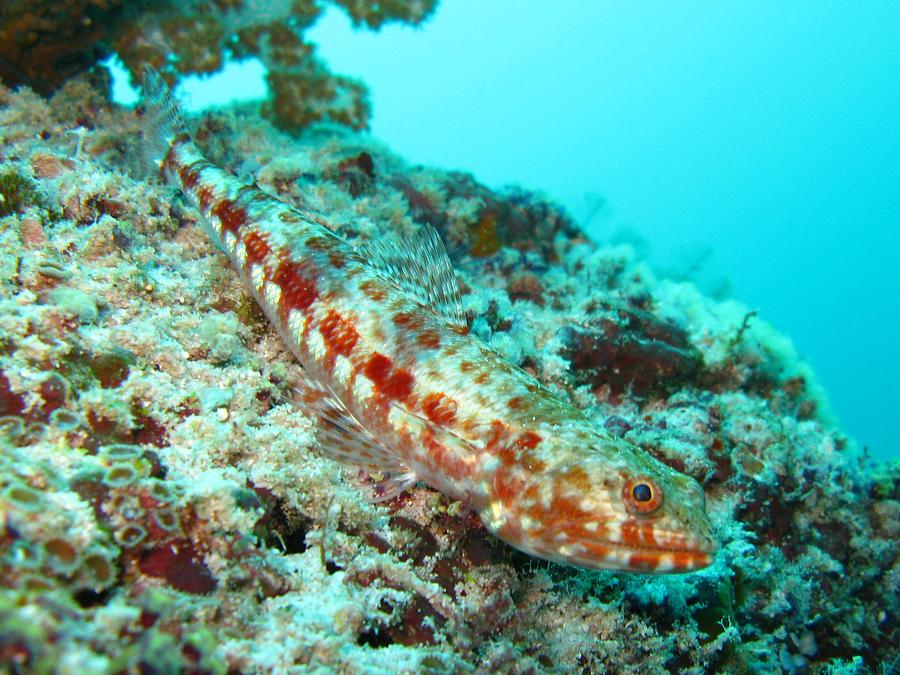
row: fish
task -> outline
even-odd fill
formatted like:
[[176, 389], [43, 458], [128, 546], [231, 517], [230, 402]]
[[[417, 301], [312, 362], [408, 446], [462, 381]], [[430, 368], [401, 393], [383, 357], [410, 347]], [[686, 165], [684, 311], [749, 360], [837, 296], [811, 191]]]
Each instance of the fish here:
[[191, 138], [175, 99], [159, 72], [148, 67], [143, 78], [144, 151], [147, 167], [182, 192], [197, 211], [210, 237], [225, 254], [303, 369], [297, 404], [317, 419], [317, 441], [325, 454], [374, 477], [374, 498], [389, 499], [420, 482], [475, 510], [487, 530], [513, 547], [538, 558], [584, 568], [650, 573], [691, 572], [712, 564], [718, 546], [706, 510], [704, 490], [696, 480], [667, 466], [639, 447], [608, 433], [599, 422], [559, 397], [525, 371], [507, 361], [468, 329], [454, 269], [438, 232], [427, 226], [410, 236], [390, 235], [356, 247], [310, 216], [208, 161]]

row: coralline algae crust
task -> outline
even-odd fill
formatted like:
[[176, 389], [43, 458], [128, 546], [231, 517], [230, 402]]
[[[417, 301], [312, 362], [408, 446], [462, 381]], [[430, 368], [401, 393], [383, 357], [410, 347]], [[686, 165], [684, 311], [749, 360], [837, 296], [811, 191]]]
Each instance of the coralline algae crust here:
[[18, 671], [158, 669], [204, 671], [475, 672], [890, 672], [897, 660], [899, 474], [897, 465], [868, 466], [834, 425], [814, 377], [783, 337], [741, 305], [705, 299], [691, 284], [658, 281], [629, 246], [595, 246], [554, 206], [523, 192], [493, 193], [461, 174], [409, 167], [383, 147], [356, 135], [332, 130], [291, 138], [276, 131], [251, 107], [207, 113], [190, 123], [212, 160], [240, 174], [252, 170], [260, 184], [355, 242], [430, 222], [437, 226], [454, 255], [473, 332], [618, 434], [703, 482], [722, 550], [712, 568], [688, 576], [666, 577], [589, 572], [533, 560], [489, 537], [466, 507], [422, 486], [380, 506], [366, 503], [355, 476], [322, 456], [314, 444], [315, 423], [290, 405], [298, 367], [189, 208], [168, 189], [140, 178], [133, 165], [140, 115], [108, 104], [87, 78], [71, 80], [49, 100], [0, 87], [0, 162], [34, 189], [0, 219], [0, 659]]

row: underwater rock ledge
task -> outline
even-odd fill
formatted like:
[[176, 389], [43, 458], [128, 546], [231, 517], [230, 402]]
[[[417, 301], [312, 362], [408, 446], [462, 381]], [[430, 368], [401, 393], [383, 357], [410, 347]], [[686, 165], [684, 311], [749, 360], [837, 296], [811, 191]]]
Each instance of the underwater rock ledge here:
[[[370, 113], [367, 90], [361, 82], [331, 73], [315, 53], [316, 46], [304, 38], [304, 33], [324, 13], [324, 3], [299, 0], [163, 0], [6, 0], [0, 6], [0, 80], [11, 86], [27, 86], [46, 96], [56, 91], [71, 78], [83, 74], [111, 55], [118, 57], [136, 84], [146, 64], [157, 67], [171, 84], [190, 74], [212, 74], [221, 70], [227, 59], [257, 58], [266, 71], [266, 81], [271, 95], [263, 114], [283, 129], [299, 129], [323, 120], [357, 129], [367, 128]], [[419, 25], [435, 11], [437, 0], [391, 0], [376, 2], [365, 0], [329, 0], [347, 14], [355, 26], [378, 30], [382, 25], [393, 22]]]
[[251, 106], [210, 112], [190, 120], [195, 139], [213, 161], [269, 190], [355, 243], [430, 223], [440, 231], [458, 268], [468, 323], [493, 348], [624, 437], [703, 484], [722, 549], [714, 565], [698, 573], [668, 577], [591, 572], [531, 559], [490, 537], [464, 506], [422, 486], [381, 505], [367, 504], [353, 477], [316, 450], [312, 422], [288, 403], [298, 367], [189, 208], [166, 187], [142, 180], [135, 168], [141, 116], [113, 105], [86, 77], [68, 81], [51, 99], [0, 87], [0, 661], [16, 671], [117, 671], [151, 666], [162, 671], [526, 672], [891, 672], [898, 660], [900, 467], [867, 464], [830, 420], [816, 379], [785, 338], [738, 303], [711, 301], [689, 284], [658, 280], [629, 247], [592, 244], [560, 209], [533, 194], [491, 192], [464, 174], [410, 166], [366, 136], [313, 127], [294, 139], [278, 132]]

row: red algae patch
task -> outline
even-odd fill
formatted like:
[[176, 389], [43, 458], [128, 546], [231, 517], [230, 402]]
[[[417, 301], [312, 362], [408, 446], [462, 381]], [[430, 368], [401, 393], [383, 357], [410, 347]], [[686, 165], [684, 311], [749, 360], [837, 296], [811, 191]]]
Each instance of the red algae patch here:
[[198, 557], [188, 540], [172, 541], [161, 547], [149, 551], [140, 558], [138, 565], [141, 572], [146, 575], [163, 579], [169, 586], [183, 592], [197, 594], [209, 594], [216, 588], [216, 581], [209, 570]]

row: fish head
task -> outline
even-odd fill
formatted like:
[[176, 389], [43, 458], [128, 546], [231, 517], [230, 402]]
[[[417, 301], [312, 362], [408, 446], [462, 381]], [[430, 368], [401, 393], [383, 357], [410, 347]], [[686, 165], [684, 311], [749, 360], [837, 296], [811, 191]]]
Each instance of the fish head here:
[[718, 546], [706, 511], [704, 490], [696, 480], [669, 467], [642, 450], [619, 439], [598, 433], [579, 433], [577, 442], [590, 444], [577, 453], [567, 451], [572, 441], [571, 434], [563, 434], [564, 447], [556, 447], [552, 437], [542, 453], [541, 470], [508, 474], [519, 478], [516, 499], [492, 503], [494, 522], [500, 524], [497, 534], [519, 548], [543, 558], [587, 568], [650, 573], [674, 573], [698, 570], [711, 564]]

